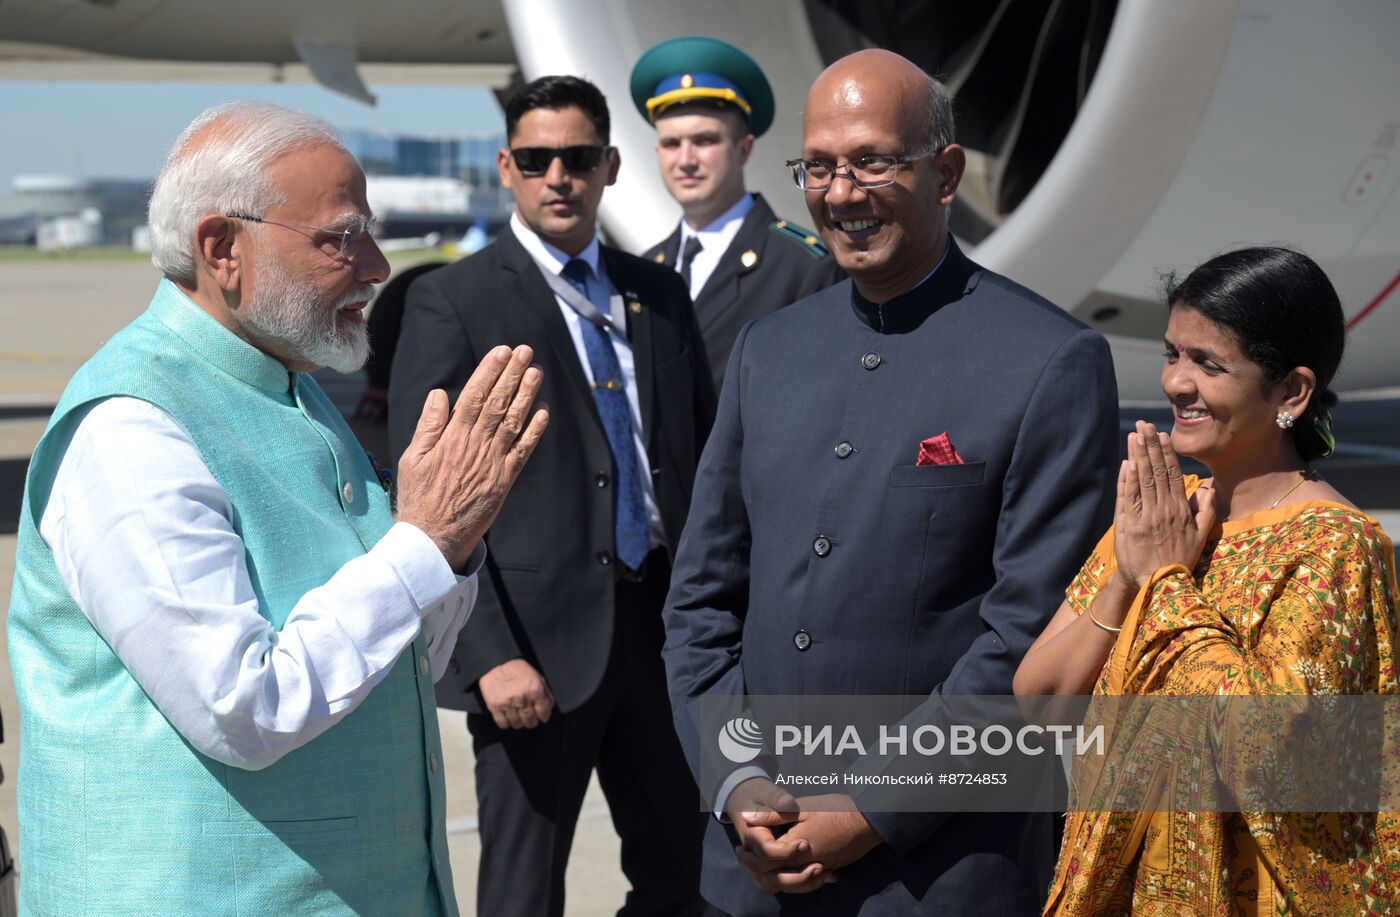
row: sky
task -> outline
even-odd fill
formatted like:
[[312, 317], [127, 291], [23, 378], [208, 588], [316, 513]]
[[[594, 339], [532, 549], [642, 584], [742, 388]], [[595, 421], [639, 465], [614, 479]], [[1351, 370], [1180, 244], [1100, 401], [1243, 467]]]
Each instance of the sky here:
[[205, 107], [235, 98], [270, 101], [321, 116], [342, 130], [363, 129], [422, 135], [497, 133], [503, 131], [504, 119], [491, 91], [479, 86], [370, 86], [379, 103], [373, 108], [313, 84], [251, 84], [0, 80], [0, 198], [12, 193], [12, 178], [18, 174], [75, 175], [88, 178], [154, 178], [173, 138]]

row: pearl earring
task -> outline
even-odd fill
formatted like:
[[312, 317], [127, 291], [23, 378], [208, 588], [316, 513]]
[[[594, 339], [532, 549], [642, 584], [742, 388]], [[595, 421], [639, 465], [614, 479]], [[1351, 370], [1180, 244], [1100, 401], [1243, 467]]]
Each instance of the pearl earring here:
[[1277, 426], [1281, 429], [1286, 429], [1290, 428], [1294, 425], [1295, 419], [1288, 410], [1280, 410], [1277, 416], [1276, 421]]

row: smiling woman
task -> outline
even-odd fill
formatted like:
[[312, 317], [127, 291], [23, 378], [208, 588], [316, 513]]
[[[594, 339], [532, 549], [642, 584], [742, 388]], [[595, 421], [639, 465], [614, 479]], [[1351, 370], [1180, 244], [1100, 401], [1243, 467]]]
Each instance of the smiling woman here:
[[[1287, 248], [1242, 249], [1210, 260], [1172, 289], [1162, 386], [1172, 405], [1174, 425], [1170, 436], [1141, 421], [1128, 440], [1129, 457], [1120, 470], [1115, 522], [1074, 580], [1056, 616], [1025, 657], [1015, 677], [1016, 694], [1170, 695], [1396, 694], [1397, 594], [1393, 547], [1376, 520], [1357, 509], [1319, 476], [1311, 464], [1332, 452], [1329, 384], [1341, 361], [1344, 333], [1341, 305], [1327, 278], [1311, 259]], [[1330, 877], [1362, 876], [1400, 861], [1400, 833], [1391, 814], [1172, 812], [1169, 797], [1159, 812], [1071, 812], [1047, 912], [1059, 915], [1136, 914], [1393, 913], [1400, 891]], [[1178, 755], [1157, 755], [1150, 775], [1168, 794], [1199, 778]], [[1296, 754], [1294, 724], [1274, 724], [1256, 736], [1286, 761]], [[1221, 781], [1232, 787], [1232, 742], [1220, 737], [1214, 762]], [[1190, 455], [1212, 470], [1210, 482], [1183, 475], [1176, 454]]]
[[[1204, 453], [1216, 452], [1226, 462], [1233, 451], [1207, 439], [1190, 439], [1196, 432], [1206, 433], [1225, 408], [1193, 403], [1193, 395], [1214, 391], [1224, 398], [1232, 380], [1242, 383], [1238, 393], [1258, 406], [1273, 406], [1273, 401], [1258, 396], [1280, 387], [1299, 395], [1310, 389], [1310, 398], [1279, 398], [1273, 418], [1289, 434], [1284, 436], [1305, 463], [1330, 455], [1334, 445], [1329, 411], [1338, 399], [1328, 387], [1341, 362], [1345, 341], [1341, 305], [1329, 279], [1308, 257], [1283, 247], [1245, 249], [1224, 254], [1200, 266], [1167, 296], [1173, 307], [1167, 335], [1167, 363], [1163, 372], [1163, 389], [1177, 410], [1173, 441], [1176, 449], [1209, 464]], [[1201, 351], [1184, 362], [1176, 358], [1186, 341], [1173, 341], [1174, 332], [1189, 339], [1219, 342], [1214, 361]], [[1258, 391], [1245, 395], [1243, 384], [1253, 380]], [[1200, 367], [1200, 374], [1190, 369], [1190, 363]]]

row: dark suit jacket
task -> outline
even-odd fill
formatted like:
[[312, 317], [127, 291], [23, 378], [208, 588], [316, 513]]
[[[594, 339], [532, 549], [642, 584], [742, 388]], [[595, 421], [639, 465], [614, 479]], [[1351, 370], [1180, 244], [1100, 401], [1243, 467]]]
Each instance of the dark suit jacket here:
[[[804, 242], [810, 233], [785, 228], [760, 194], [753, 194], [754, 204], [695, 301], [695, 313], [709, 356], [716, 389], [720, 387], [731, 348], [743, 325], [838, 282], [845, 275], [820, 243]], [[680, 246], [681, 230], [679, 225], [668, 238], [642, 256], [675, 269]], [[745, 265], [745, 253], [751, 253], [750, 264]]]
[[[438, 683], [439, 703], [459, 709], [480, 710], [474, 687], [481, 674], [510, 658], [523, 657], [545, 674], [561, 710], [572, 711], [591, 696], [605, 671], [612, 639], [615, 576], [611, 453], [586, 378], [555, 297], [527, 252], [508, 229], [490, 246], [475, 255], [429, 273], [410, 287], [390, 385], [390, 433], [393, 456], [401, 455], [411, 438], [428, 391], [442, 386], [454, 400], [479, 361], [493, 346], [529, 344], [544, 375], [539, 398], [551, 408], [550, 426], [508, 498], [487, 539], [489, 554], [476, 606], [462, 633], [447, 675]], [[695, 466], [713, 417], [714, 396], [702, 344], [686, 292], [675, 272], [604, 246], [601, 255], [612, 284], [629, 299], [627, 317], [636, 366], [640, 408], [658, 508], [671, 547], [677, 543], [690, 500]]]
[[402, 324], [408, 289], [419, 277], [443, 266], [447, 262], [428, 262], [412, 266], [395, 276], [381, 288], [373, 303], [367, 322], [367, 329], [372, 349], [364, 368], [370, 387], [388, 390], [392, 365]]
[[[693, 510], [678, 552], [667, 604], [665, 657], [679, 736], [698, 775], [717, 740], [698, 733], [699, 697], [734, 695], [1010, 695], [1017, 663], [1051, 618], [1076, 570], [1110, 520], [1118, 404], [1109, 350], [1102, 337], [1043, 299], [970, 261], [953, 245], [940, 269], [921, 287], [881, 307], [870, 305], [846, 281], [749, 325], [733, 349], [715, 425], [697, 473]], [[840, 872], [840, 881], [812, 895], [768, 897], [760, 894], [735, 860], [733, 832], [714, 821], [707, 836], [702, 891], [729, 914], [1038, 914], [1053, 858], [1050, 816], [871, 812], [866, 815], [887, 843]], [[966, 463], [917, 467], [920, 441], [946, 432]]]

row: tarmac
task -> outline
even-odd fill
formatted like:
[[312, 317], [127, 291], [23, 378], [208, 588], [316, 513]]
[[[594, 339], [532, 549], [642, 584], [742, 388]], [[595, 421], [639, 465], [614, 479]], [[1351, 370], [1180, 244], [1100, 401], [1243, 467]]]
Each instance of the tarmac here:
[[[0, 609], [6, 609], [14, 570], [15, 534], [23, 480], [29, 457], [68, 378], [106, 339], [137, 316], [146, 306], [159, 278], [147, 260], [130, 258], [0, 260]], [[1326, 477], [1351, 498], [1378, 516], [1390, 534], [1400, 537], [1400, 395], [1400, 391], [1347, 400], [1333, 413], [1341, 447], [1323, 467]], [[586, 798], [568, 867], [567, 915], [592, 917], [616, 913], [629, 887], [618, 866], [620, 845], [595, 778]], [[472, 753], [461, 713], [439, 711], [447, 788], [447, 829], [457, 897], [463, 915], [475, 915], [476, 868], [479, 853]], [[14, 780], [21, 737], [7, 653], [0, 653], [0, 707], [6, 726], [0, 759], [6, 781], [0, 787], [0, 823], [24, 871], [17, 827]], [[323, 372], [317, 377], [345, 412], [352, 409], [364, 384], [362, 378]], [[1165, 408], [1123, 407], [1119, 424], [1126, 431], [1138, 416], [1159, 423], [1169, 421]], [[358, 426], [357, 432], [370, 450], [384, 455], [382, 428]], [[394, 264], [400, 270], [413, 262], [402, 259]]]

